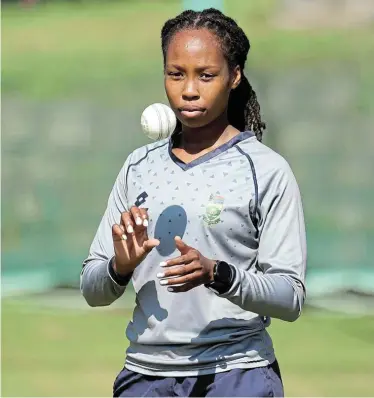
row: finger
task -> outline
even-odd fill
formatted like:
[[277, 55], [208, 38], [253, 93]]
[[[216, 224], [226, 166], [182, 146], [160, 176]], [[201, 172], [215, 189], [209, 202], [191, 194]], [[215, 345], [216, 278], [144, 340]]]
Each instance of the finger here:
[[168, 287], [167, 290], [172, 293], [186, 292], [200, 285], [200, 283], [187, 283], [185, 284], [180, 286], [176, 286]]
[[123, 212], [121, 215], [121, 223], [129, 234], [133, 234], [134, 232], [134, 226], [131, 214], [128, 212]]
[[188, 254], [180, 256], [170, 260], [163, 262], [160, 263], [161, 268], [162, 267], [166, 267], [184, 264], [190, 263], [192, 261], [196, 259], [196, 256], [192, 253], [188, 253]]
[[156, 276], [160, 279], [172, 277], [177, 276], [181, 276], [189, 274], [194, 272], [198, 270], [198, 268], [192, 263], [186, 265], [185, 264], [179, 265], [174, 266], [163, 270], [163, 271], [158, 273]]
[[144, 242], [142, 247], [146, 254], [147, 253], [148, 253], [160, 244], [160, 241], [157, 239], [149, 239]]
[[136, 226], [142, 226], [143, 222], [140, 210], [138, 207], [132, 206], [134, 207], [131, 207], [130, 211], [132, 215], [133, 219], [135, 222]]
[[148, 214], [147, 209], [143, 208], [139, 208], [140, 214], [142, 220], [142, 224], [144, 227], [148, 227], [149, 223], [148, 218]]
[[114, 241], [128, 240], [127, 239], [127, 238], [124, 227], [122, 225], [114, 224], [112, 227], [112, 236]]
[[170, 279], [161, 279], [160, 281], [160, 285], [164, 286], [173, 285], [177, 285], [181, 284], [197, 282], [201, 279], [201, 273], [195, 271], [195, 272], [182, 276]]
[[185, 243], [181, 238], [182, 237], [176, 236], [175, 239], [176, 246], [177, 248], [181, 253], [181, 254], [185, 254], [192, 249], [192, 248]]

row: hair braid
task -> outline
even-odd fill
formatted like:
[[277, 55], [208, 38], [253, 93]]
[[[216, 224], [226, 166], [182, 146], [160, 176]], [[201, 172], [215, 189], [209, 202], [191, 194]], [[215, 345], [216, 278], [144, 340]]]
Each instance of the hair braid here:
[[164, 25], [161, 32], [162, 50], [165, 64], [166, 60], [166, 52], [171, 39], [177, 32], [187, 29], [207, 29], [216, 35], [218, 39], [225, 57], [231, 70], [237, 66], [241, 68], [242, 78], [238, 87], [231, 91], [228, 108], [228, 118], [230, 123], [239, 130], [250, 130], [254, 132], [258, 140], [261, 141], [265, 124], [261, 119], [260, 106], [255, 92], [244, 74], [245, 65], [250, 47], [249, 40], [244, 32], [233, 19], [225, 15], [220, 11], [214, 8], [210, 8], [199, 12], [190, 10], [185, 11], [174, 18], [167, 21]]

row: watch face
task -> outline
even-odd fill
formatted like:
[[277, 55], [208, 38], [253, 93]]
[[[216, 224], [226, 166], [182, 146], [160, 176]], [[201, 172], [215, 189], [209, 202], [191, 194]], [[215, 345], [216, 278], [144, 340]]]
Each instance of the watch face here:
[[217, 274], [217, 279], [222, 282], [226, 284], [226, 283], [230, 283], [231, 279], [231, 269], [228, 263], [221, 261], [219, 262], [218, 262], [216, 270]]

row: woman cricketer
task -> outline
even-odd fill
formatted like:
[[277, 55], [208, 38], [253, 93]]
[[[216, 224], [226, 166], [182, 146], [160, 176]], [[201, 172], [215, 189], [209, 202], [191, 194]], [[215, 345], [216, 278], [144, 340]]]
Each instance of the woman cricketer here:
[[302, 204], [297, 183], [288, 163], [278, 154], [260, 142], [264, 128], [256, 95], [243, 71], [250, 47], [247, 37], [235, 21], [214, 8], [199, 12], [186, 11], [165, 23], [161, 32], [165, 89], [170, 105], [179, 120], [171, 137], [135, 150], [129, 155], [114, 184], [103, 216], [81, 274], [81, 291], [90, 306], [106, 306], [120, 298], [131, 279], [136, 293], [136, 304], [132, 318], [127, 327], [126, 336], [129, 341], [124, 367], [114, 382], [113, 396], [223, 396], [252, 397], [283, 396], [283, 385], [271, 338], [266, 329], [272, 317], [293, 322], [299, 317], [305, 299], [306, 241]]

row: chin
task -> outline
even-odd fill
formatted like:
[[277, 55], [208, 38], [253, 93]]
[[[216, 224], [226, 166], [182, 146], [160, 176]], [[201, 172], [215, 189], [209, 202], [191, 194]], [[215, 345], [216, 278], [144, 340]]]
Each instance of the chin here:
[[182, 124], [183, 125], [190, 128], [200, 128], [205, 126], [210, 123], [203, 120], [188, 120], [180, 119], [180, 121]]
[[212, 122], [213, 121], [209, 119], [204, 115], [200, 116], [202, 117], [190, 118], [186, 118], [181, 115], [181, 116], [178, 117], [179, 120], [182, 124], [183, 125], [190, 128], [200, 128], [206, 126]]

